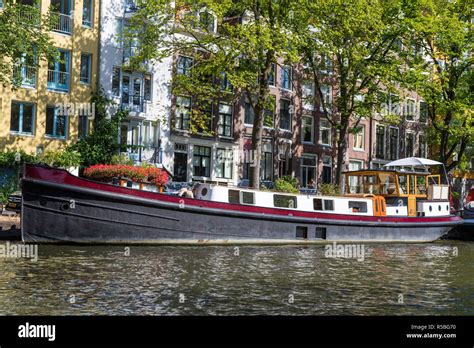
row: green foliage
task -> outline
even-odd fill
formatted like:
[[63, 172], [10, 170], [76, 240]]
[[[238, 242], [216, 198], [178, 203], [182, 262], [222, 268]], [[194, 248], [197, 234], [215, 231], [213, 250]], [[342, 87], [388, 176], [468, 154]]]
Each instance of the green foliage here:
[[58, 151], [46, 152], [44, 156], [40, 160], [41, 162], [50, 166], [57, 167], [65, 168], [76, 167], [80, 165], [82, 161], [80, 153], [71, 149], [67, 149], [63, 151]]
[[38, 163], [37, 157], [32, 155], [28, 154], [23, 150], [20, 150], [7, 150], [3, 152], [0, 152], [0, 167], [15, 168], [21, 163], [27, 162], [30, 163]]
[[9, 196], [13, 193], [18, 189], [17, 181], [14, 179], [12, 179], [5, 183], [0, 187], [0, 204], [4, 205], [7, 204]]
[[404, 37], [404, 43], [413, 49], [401, 53], [410, 70], [400, 72], [400, 81], [404, 87], [417, 91], [428, 104], [428, 115], [431, 124], [429, 138], [431, 146], [434, 150], [434, 157], [445, 164], [448, 171], [456, 167], [465, 168], [470, 157], [465, 155], [474, 144], [474, 58], [473, 54], [474, 44], [473, 4], [471, 0], [419, 0], [411, 4], [411, 12], [406, 21], [410, 30]]
[[134, 161], [128, 158], [128, 156], [124, 154], [119, 154], [121, 155], [116, 155], [112, 156], [110, 163], [110, 164], [117, 165], [134, 165]]
[[41, 58], [54, 59], [58, 58], [58, 53], [50, 37], [51, 23], [50, 14], [41, 17], [39, 8], [10, 1], [4, 1], [5, 7], [3, 11], [0, 11], [0, 84], [18, 86], [21, 81], [14, 73], [14, 65], [22, 58], [24, 63], [33, 66], [38, 67]]
[[69, 149], [80, 154], [83, 166], [90, 166], [96, 164], [110, 164], [121, 149], [118, 138], [120, 125], [127, 115], [125, 111], [119, 110], [109, 119], [107, 111], [112, 104], [110, 100], [106, 98], [102, 92], [93, 95], [92, 101], [95, 105], [95, 117], [93, 130], [88, 136], [80, 140], [75, 144], [71, 145]]
[[338, 185], [330, 184], [326, 183], [322, 183], [320, 186], [320, 191], [322, 195], [332, 196], [336, 196], [340, 195], [340, 189]]
[[299, 193], [299, 187], [298, 180], [295, 178], [291, 176], [282, 176], [282, 177], [276, 180], [275, 182], [275, 186], [274, 190], [279, 192], [294, 193]]

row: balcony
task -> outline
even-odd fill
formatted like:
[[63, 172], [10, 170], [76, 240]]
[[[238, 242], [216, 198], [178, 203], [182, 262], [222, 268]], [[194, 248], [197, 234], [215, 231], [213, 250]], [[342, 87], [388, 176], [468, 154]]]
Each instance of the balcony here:
[[143, 96], [125, 95], [122, 98], [121, 106], [122, 110], [127, 110], [129, 113], [129, 117], [136, 118], [144, 118], [147, 111], [148, 102], [144, 98]]
[[16, 65], [14, 68], [14, 78], [15, 82], [24, 87], [36, 88], [37, 78], [37, 69], [36, 67], [21, 65]]
[[48, 70], [48, 78], [47, 85], [48, 89], [56, 91], [64, 92], [68, 92], [69, 90], [69, 72], [58, 71], [54, 70]]
[[68, 35], [72, 34], [73, 23], [73, 19], [71, 15], [68, 15], [60, 13], [52, 13], [52, 19], [51, 17], [52, 25], [52, 31]]

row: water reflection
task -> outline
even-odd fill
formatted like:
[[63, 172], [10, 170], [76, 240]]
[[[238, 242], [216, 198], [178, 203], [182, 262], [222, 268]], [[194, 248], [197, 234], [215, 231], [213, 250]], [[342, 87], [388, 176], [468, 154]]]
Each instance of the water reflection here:
[[[434, 244], [369, 244], [365, 245], [365, 261], [325, 258], [325, 246], [293, 247], [239, 247], [237, 256], [235, 247], [131, 247], [128, 257], [123, 247], [39, 246], [39, 261], [35, 263], [25, 259], [0, 259], [0, 315], [254, 315], [271, 314], [300, 315], [474, 315], [474, 243], [441, 241]], [[399, 303], [401, 294], [404, 303]]]

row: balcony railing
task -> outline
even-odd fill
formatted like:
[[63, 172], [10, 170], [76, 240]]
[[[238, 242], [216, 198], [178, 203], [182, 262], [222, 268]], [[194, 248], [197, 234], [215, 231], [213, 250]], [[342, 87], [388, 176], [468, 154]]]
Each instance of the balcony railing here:
[[147, 101], [145, 100], [143, 96], [125, 95], [123, 96], [122, 97], [122, 101], [121, 105], [122, 109], [127, 110], [130, 112], [142, 113], [146, 113], [147, 111]]
[[14, 80], [22, 86], [27, 87], [31, 87], [35, 88], [36, 87], [37, 77], [37, 68], [35, 67], [28, 66], [22, 65], [18, 65], [14, 67]]
[[53, 70], [48, 70], [48, 89], [67, 92], [69, 91], [69, 72], [64, 72]]
[[70, 35], [72, 32], [73, 23], [73, 19], [71, 15], [68, 15], [60, 13], [52, 13], [52, 29], [53, 31], [61, 33]]

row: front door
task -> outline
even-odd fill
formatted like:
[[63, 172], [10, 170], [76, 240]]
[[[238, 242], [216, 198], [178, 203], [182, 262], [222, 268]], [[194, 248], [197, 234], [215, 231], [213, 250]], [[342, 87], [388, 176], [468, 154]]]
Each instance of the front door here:
[[186, 182], [187, 180], [187, 154], [185, 153], [175, 152], [174, 155], [174, 181], [179, 182]]

